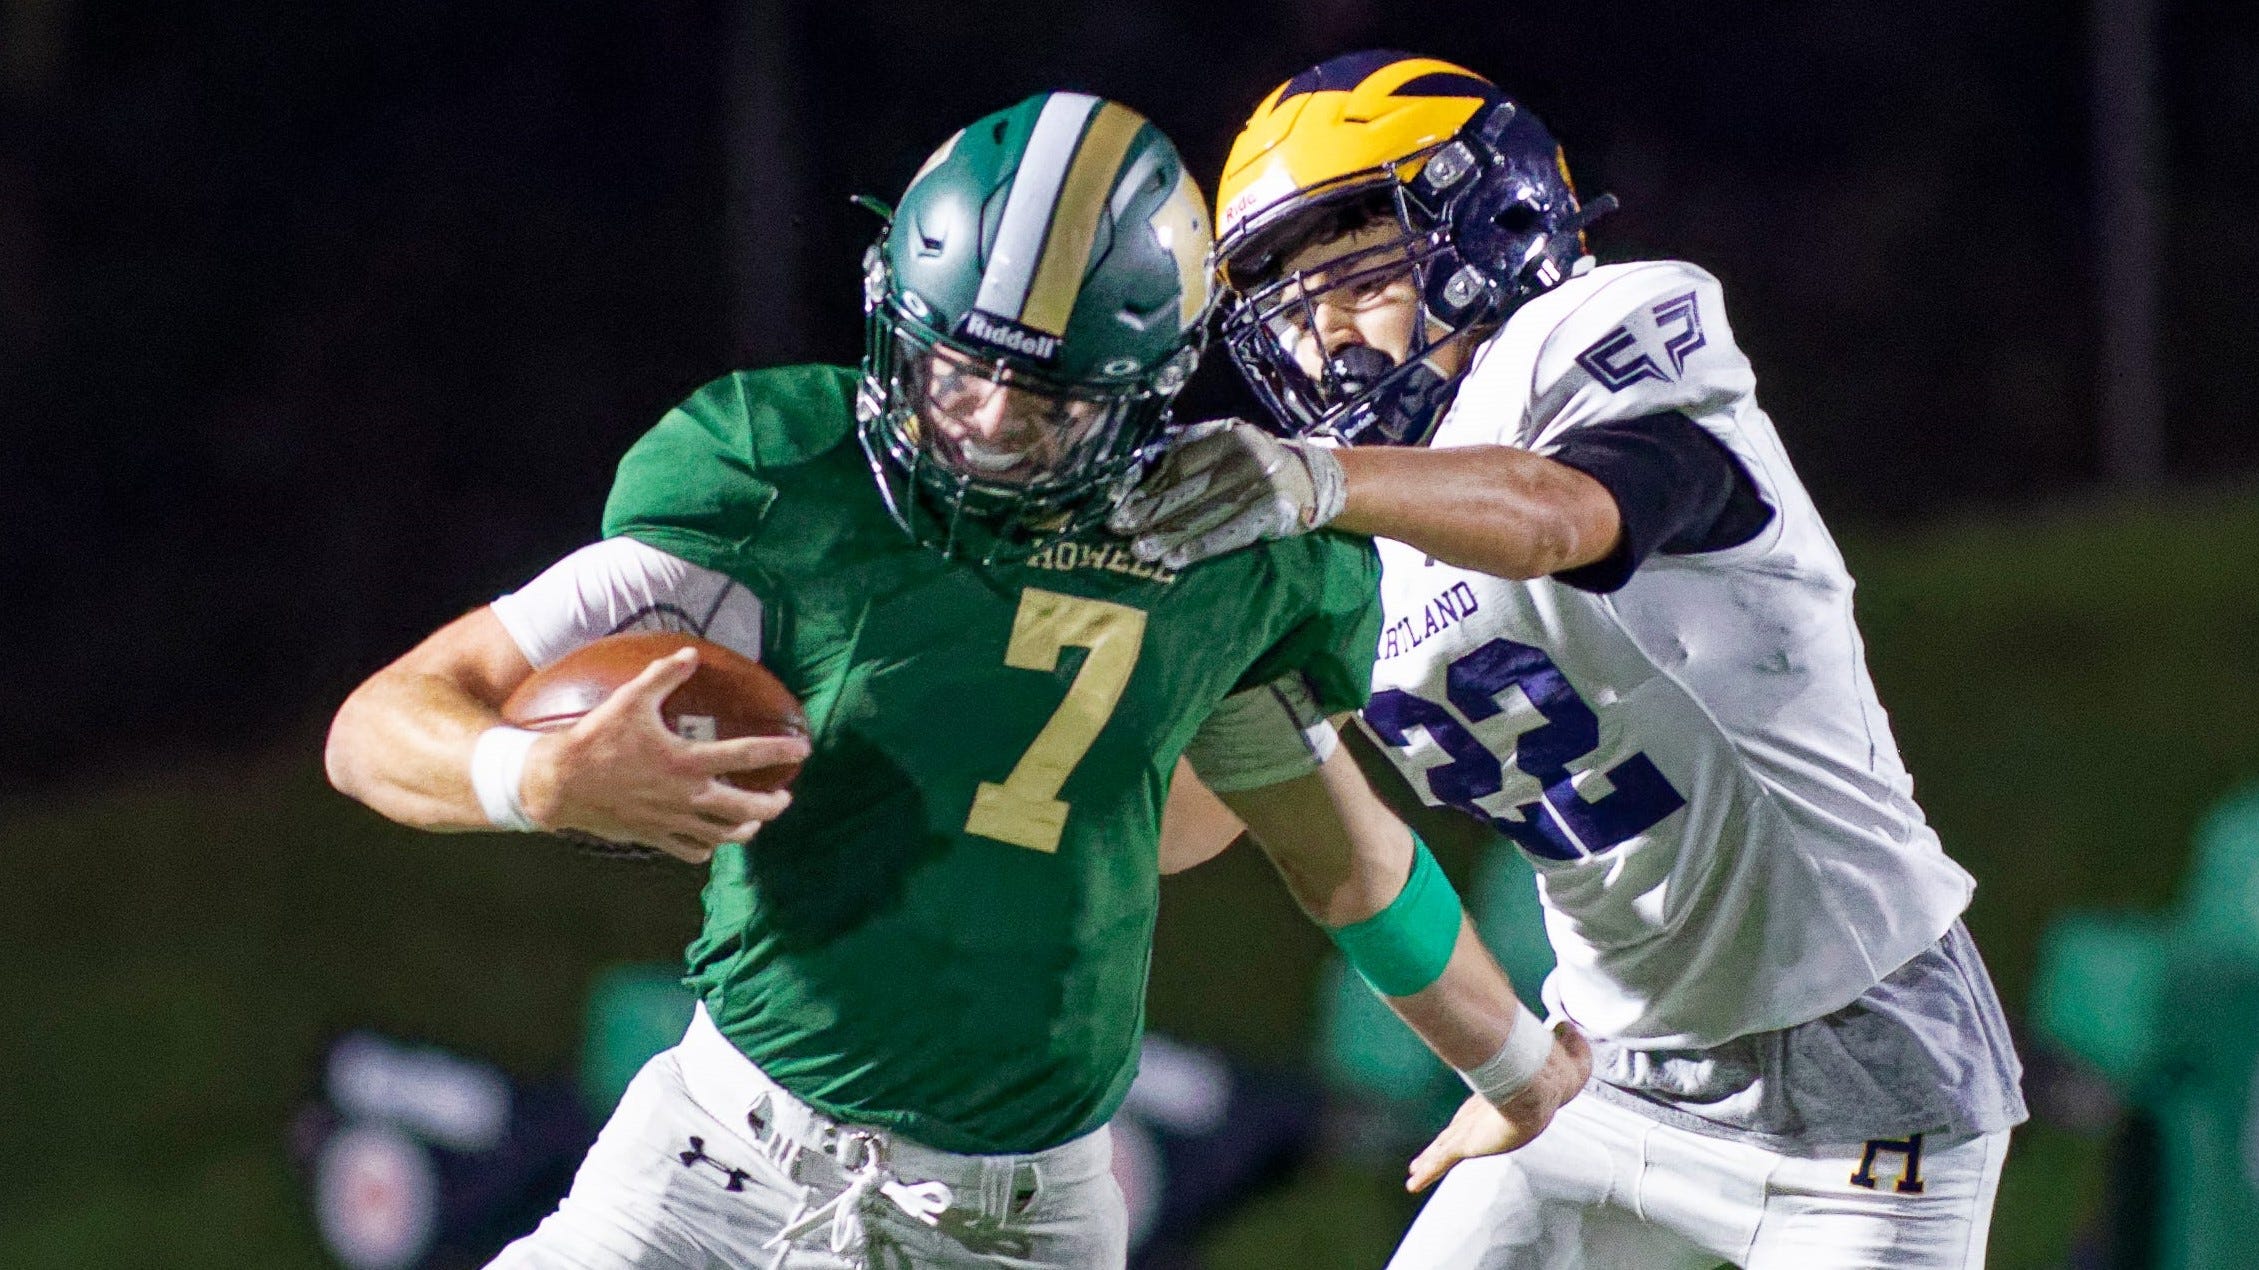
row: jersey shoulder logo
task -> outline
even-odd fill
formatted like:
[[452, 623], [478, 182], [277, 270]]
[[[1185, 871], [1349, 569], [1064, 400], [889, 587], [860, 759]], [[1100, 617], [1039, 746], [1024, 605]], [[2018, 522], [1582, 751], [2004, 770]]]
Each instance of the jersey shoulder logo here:
[[1643, 380], [1667, 381], [1682, 374], [1687, 357], [1706, 344], [1695, 290], [1689, 290], [1651, 305], [1644, 314], [1660, 338], [1663, 354], [1670, 367], [1667, 373], [1655, 359], [1629, 321], [1616, 326], [1577, 356], [1576, 362], [1601, 385], [1612, 391], [1620, 391]]

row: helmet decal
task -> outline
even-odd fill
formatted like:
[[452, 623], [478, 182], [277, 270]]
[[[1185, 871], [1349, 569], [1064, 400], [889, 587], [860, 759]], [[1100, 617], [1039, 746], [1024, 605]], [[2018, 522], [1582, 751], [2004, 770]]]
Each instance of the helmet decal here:
[[1453, 70], [1428, 72], [1390, 90], [1390, 96], [1403, 98], [1420, 97], [1481, 97], [1493, 88], [1488, 82], [1468, 73]]
[[1308, 93], [1333, 91], [1355, 94], [1362, 89], [1378, 89], [1383, 95], [1397, 97], [1457, 97], [1482, 98], [1496, 90], [1487, 80], [1450, 64], [1395, 50], [1370, 50], [1339, 57], [1298, 74], [1284, 85], [1278, 95], [1279, 104]]
[[1121, 172], [1128, 149], [1145, 121], [1122, 106], [1105, 102], [1092, 119], [1063, 182], [1044, 238], [1043, 251], [1019, 319], [1026, 325], [1045, 332], [1064, 333], [1078, 298], [1097, 236], [1101, 214]]
[[[1206, 309], [1210, 298], [1210, 278], [1207, 256], [1212, 239], [1206, 222], [1205, 199], [1189, 173], [1180, 169], [1176, 191], [1155, 209], [1148, 222], [1160, 246], [1176, 260], [1179, 281], [1178, 320], [1186, 328], [1198, 321]], [[1125, 192], [1135, 188], [1125, 183]]]
[[1297, 74], [1284, 85], [1277, 95], [1279, 101], [1314, 92], [1329, 91], [1351, 92], [1376, 72], [1394, 64], [1414, 60], [1411, 54], [1395, 50], [1364, 50], [1335, 58]]
[[975, 307], [983, 312], [1017, 322], [1025, 305], [1065, 179], [1088, 120], [1100, 108], [1100, 100], [1080, 94], [1054, 93], [1042, 106], [1019, 163], [983, 274]]
[[[1487, 102], [1499, 100], [1498, 89], [1470, 71], [1445, 61], [1386, 50], [1346, 54], [1294, 76], [1263, 101], [1235, 141], [1219, 185], [1219, 237], [1229, 240], [1295, 192], [1356, 175], [1370, 175], [1453, 136]], [[1409, 178], [1417, 165], [1396, 175]]]
[[[1079, 94], [1053, 94], [1042, 110], [1009, 193], [975, 306], [999, 330], [995, 320], [1053, 337], [1063, 336], [1079, 294], [1105, 204], [1143, 119], [1123, 106]], [[997, 340], [1025, 356], [1027, 349]]]

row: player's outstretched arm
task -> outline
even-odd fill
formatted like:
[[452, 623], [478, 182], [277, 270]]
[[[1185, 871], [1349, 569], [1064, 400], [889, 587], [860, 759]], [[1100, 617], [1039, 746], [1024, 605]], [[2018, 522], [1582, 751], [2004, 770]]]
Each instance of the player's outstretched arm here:
[[1599, 562], [1613, 552], [1623, 528], [1618, 504], [1605, 486], [1579, 469], [1523, 449], [1495, 445], [1435, 449], [1375, 446], [1335, 451], [1344, 473], [1344, 504], [1332, 526], [1343, 531], [1401, 541], [1445, 563], [1499, 577], [1526, 581]]
[[1511, 1149], [1534, 1137], [1582, 1084], [1591, 1062], [1579, 1036], [1551, 1033], [1516, 999], [1509, 979], [1479, 939], [1458, 898], [1425, 848], [1381, 800], [1345, 749], [1336, 749], [1314, 773], [1221, 796], [1270, 856], [1298, 903], [1329, 933], [1358, 972], [1435, 1053], [1460, 1073], [1513, 1132], [1466, 1140], [1464, 1155]]
[[[646, 844], [692, 862], [702, 862], [721, 841], [744, 841], [789, 804], [788, 794], [742, 791], [720, 779], [721, 775], [805, 758], [806, 742], [793, 737], [752, 737], [716, 742], [688, 742], [668, 731], [659, 715], [659, 704], [696, 669], [695, 657], [679, 655], [658, 660], [567, 730], [542, 735], [526, 752], [518, 796], [529, 821], [541, 828], [578, 830], [612, 841]], [[497, 707], [533, 670], [491, 609], [481, 608], [443, 628], [353, 691], [334, 718], [324, 756], [332, 785], [394, 820], [419, 828], [457, 831], [494, 828], [472, 783], [472, 757], [482, 735], [501, 724]]]
[[1177, 568], [1259, 542], [1326, 528], [1402, 541], [1446, 563], [1516, 580], [1539, 577], [1597, 562], [1614, 550], [1622, 527], [1616, 501], [1601, 483], [1577, 469], [1532, 452], [1507, 446], [1334, 448], [1272, 436], [1256, 425], [1231, 419], [1193, 425], [1110, 517], [1109, 528], [1130, 538], [1136, 555]]

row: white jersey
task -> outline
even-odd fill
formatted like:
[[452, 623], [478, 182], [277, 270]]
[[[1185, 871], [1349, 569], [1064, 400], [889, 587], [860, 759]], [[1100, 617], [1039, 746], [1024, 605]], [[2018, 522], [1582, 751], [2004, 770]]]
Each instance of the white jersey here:
[[1547, 1002], [1592, 1033], [1640, 1048], [1705, 1048], [1745, 1034], [1789, 1027], [1843, 1007], [1943, 936], [1967, 904], [1974, 881], [1944, 854], [1921, 812], [1867, 671], [1844, 564], [1754, 396], [1754, 374], [1729, 330], [1717, 279], [1683, 262], [1652, 262], [1596, 267], [1525, 304], [1477, 353], [1432, 447], [1503, 444], [1547, 452], [1580, 426], [1678, 411], [1726, 444], [1776, 513], [1752, 541], [1703, 555], [1654, 555], [1614, 594], [1591, 594], [1549, 578], [1520, 583], [1438, 563], [1402, 543], [1381, 540], [1385, 623], [1367, 724], [1424, 798], [1484, 818], [1532, 854], [1558, 965], [1546, 986]]

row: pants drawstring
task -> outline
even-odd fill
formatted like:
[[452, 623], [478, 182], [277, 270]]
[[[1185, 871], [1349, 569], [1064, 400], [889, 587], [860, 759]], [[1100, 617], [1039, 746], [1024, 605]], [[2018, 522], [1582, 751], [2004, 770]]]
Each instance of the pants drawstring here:
[[866, 1209], [876, 1195], [885, 1198], [914, 1220], [933, 1227], [955, 1199], [949, 1185], [935, 1181], [905, 1185], [886, 1164], [883, 1141], [868, 1133], [852, 1132], [843, 1137], [838, 1159], [849, 1180], [840, 1193], [811, 1210], [803, 1197], [786, 1223], [763, 1247], [776, 1250], [769, 1270], [780, 1270], [793, 1245], [829, 1220], [828, 1247], [835, 1255], [860, 1257], [867, 1244]]

